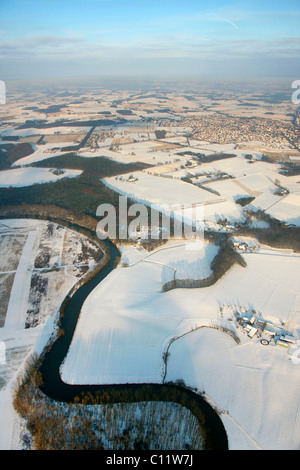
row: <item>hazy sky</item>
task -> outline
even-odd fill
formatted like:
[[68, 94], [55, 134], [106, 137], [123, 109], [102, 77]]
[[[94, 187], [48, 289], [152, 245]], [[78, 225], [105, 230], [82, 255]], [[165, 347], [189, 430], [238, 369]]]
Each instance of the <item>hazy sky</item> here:
[[186, 76], [226, 78], [264, 77], [300, 79], [300, 0], [271, 1], [261, 0], [243, 1], [151, 0], [0, 0], [0, 79], [63, 77], [116, 76], [182, 77]]

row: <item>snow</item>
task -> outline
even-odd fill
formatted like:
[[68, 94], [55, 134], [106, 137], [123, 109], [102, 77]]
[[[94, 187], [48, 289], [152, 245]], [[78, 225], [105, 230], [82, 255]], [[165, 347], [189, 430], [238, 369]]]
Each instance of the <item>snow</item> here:
[[5, 424], [5, 433], [2, 424], [2, 430], [0, 438], [0, 450], [16, 450], [17, 447], [15, 447], [16, 443], [14, 442], [12, 443], [12, 435], [15, 427], [19, 425], [19, 421], [14, 421], [15, 412], [13, 406], [11, 398], [12, 391], [8, 389], [0, 392], [0, 410], [1, 422]]
[[253, 308], [265, 316], [285, 323], [293, 332], [296, 338], [300, 336], [300, 297], [298, 283], [300, 272], [300, 256], [285, 250], [273, 250], [262, 246], [259, 252], [243, 254], [248, 267], [234, 266], [215, 286], [199, 289], [177, 289], [162, 294], [161, 287], [162, 274], [166, 264], [170, 265], [180, 258], [185, 259], [184, 248], [174, 243], [169, 250], [159, 248], [150, 255], [143, 256], [141, 249], [122, 247], [122, 255], [130, 267], [119, 266], [93, 291], [84, 303], [70, 348], [61, 370], [63, 380], [68, 383], [77, 384], [144, 382], [161, 382], [165, 371], [162, 357], [170, 343], [166, 380], [184, 379], [186, 384], [205, 392], [207, 400], [221, 410], [229, 437], [230, 448], [238, 448], [241, 442], [243, 448], [284, 449], [299, 449], [299, 423], [298, 396], [300, 369], [288, 359], [286, 350], [277, 346], [264, 347], [255, 336], [252, 340], [239, 330], [234, 332], [240, 337], [240, 344], [236, 343], [232, 336], [212, 328], [220, 327], [236, 330], [231, 321], [220, 317], [220, 305], [229, 305], [229, 311], [236, 306], [246, 309]]
[[63, 178], [70, 177], [75, 177], [79, 176], [83, 172], [80, 170], [64, 170], [64, 173], [59, 175], [55, 175], [52, 171], [46, 168], [15, 168], [17, 169], [6, 170], [0, 172], [0, 187], [23, 187], [28, 186], [39, 183], [45, 183], [59, 180]]
[[31, 253], [34, 246], [36, 235], [36, 231], [30, 231], [27, 238], [19, 263], [15, 276], [10, 296], [10, 298], [6, 314], [5, 328], [16, 329], [20, 329], [24, 328], [26, 316], [27, 302], [29, 294], [31, 277], [31, 273], [28, 265]]
[[[280, 165], [257, 161], [251, 166], [240, 151], [234, 150], [237, 156], [232, 158], [202, 164], [188, 169], [195, 184], [198, 180], [203, 184], [203, 177], [197, 175], [209, 175], [214, 178], [219, 172], [226, 172], [230, 178], [225, 180], [211, 181], [204, 180], [206, 190], [189, 183], [180, 180], [180, 175], [185, 174], [187, 169], [181, 170], [174, 163], [169, 165], [159, 165], [153, 169], [144, 171], [132, 173], [138, 179], [133, 183], [128, 181], [126, 177], [113, 177], [102, 180], [105, 184], [119, 193], [144, 204], [153, 205], [159, 210], [166, 211], [173, 207], [175, 216], [180, 217], [182, 209], [176, 210], [176, 204], [180, 206], [185, 205], [185, 217], [193, 219], [192, 210], [188, 206], [202, 205], [204, 212], [203, 218], [208, 223], [216, 224], [221, 219], [226, 219], [231, 223], [239, 222], [244, 220], [243, 208], [235, 202], [242, 197], [253, 196], [255, 199], [245, 207], [254, 210], [264, 210], [272, 216], [286, 222], [299, 226], [300, 222], [299, 213], [299, 176], [287, 177], [278, 173]], [[275, 182], [276, 180], [289, 191], [288, 195], [283, 197], [273, 194], [277, 188]], [[144, 141], [144, 145], [149, 143]], [[210, 192], [212, 190], [218, 193]]]
[[178, 180], [169, 179], [161, 177], [149, 175], [142, 172], [134, 172], [133, 175], [139, 180], [133, 183], [128, 181], [126, 177], [116, 179], [115, 177], [105, 178], [104, 182], [109, 186], [128, 197], [132, 197], [139, 201], [161, 206], [164, 204], [169, 206], [188, 205], [200, 203], [203, 203], [212, 199], [212, 195], [209, 193], [188, 183]]
[[208, 278], [212, 273], [210, 265], [219, 250], [217, 246], [211, 243], [205, 243], [202, 249], [196, 250], [190, 250], [183, 247], [181, 250], [161, 251], [151, 257], [147, 262], [159, 262], [164, 264], [164, 268], [162, 270], [162, 277], [161, 279], [163, 284], [166, 282], [173, 280], [174, 276], [173, 270], [175, 270], [177, 280], [184, 279], [198, 280]]
[[[160, 282], [156, 281], [153, 272], [158, 273], [161, 268], [157, 265], [147, 263], [146, 273], [140, 263], [132, 268], [124, 268], [124, 271], [116, 270], [101, 283], [101, 289], [97, 289], [87, 298], [76, 329], [81, 332], [75, 336], [70, 352], [62, 369], [62, 379], [68, 383], [76, 383], [78, 379], [84, 383], [142, 383], [146, 381], [155, 382], [160, 381], [160, 369], [161, 365], [160, 356], [157, 352], [157, 346], [160, 342], [163, 323], [172, 312], [164, 308], [164, 316], [160, 313], [161, 307], [157, 310], [155, 306], [157, 299], [152, 292], [159, 292]], [[121, 285], [125, 288], [115, 292], [113, 300], [109, 296], [111, 279], [117, 285]], [[127, 269], [135, 271], [134, 284], [132, 287], [133, 278], [125, 276]], [[156, 309], [156, 323], [153, 317], [153, 313]], [[91, 331], [91, 321], [94, 325]], [[81, 353], [85, 356], [80, 359]], [[139, 358], [138, 363], [135, 358]], [[139, 307], [135, 307], [136, 303]]]
[[240, 197], [242, 197], [249, 196], [249, 192], [244, 189], [236, 184], [236, 180], [234, 179], [229, 179], [225, 180], [221, 180], [213, 182], [208, 183], [207, 186], [212, 189], [213, 189], [218, 192], [221, 196], [233, 202]]
[[138, 179], [134, 182], [129, 182], [126, 177], [120, 178], [113, 177], [104, 179], [103, 182], [109, 187], [121, 194], [136, 201], [149, 205], [151, 204], [156, 209], [166, 213], [173, 211], [175, 216], [180, 220], [183, 214], [182, 208], [184, 205], [184, 216], [187, 223], [190, 220], [198, 220], [199, 222], [208, 221], [215, 223], [221, 218], [226, 218], [232, 221], [242, 220], [244, 217], [241, 208], [233, 202], [189, 183], [176, 179], [171, 179], [158, 176], [149, 175], [144, 172], [136, 172], [132, 174]]
[[[82, 270], [92, 266], [95, 262], [95, 245], [83, 236], [73, 231], [48, 222], [28, 219], [1, 220], [0, 227], [1, 276], [3, 271], [15, 274], [11, 292], [4, 293], [9, 297], [9, 301], [4, 324], [0, 329], [0, 347], [1, 351], [0, 372], [0, 422], [6, 424], [1, 426], [0, 433], [0, 450], [11, 450], [20, 448], [20, 419], [14, 410], [12, 400], [16, 380], [24, 368], [27, 358], [34, 352], [40, 355], [55, 331], [59, 308], [66, 295], [82, 275]], [[38, 273], [48, 278], [47, 292], [42, 293], [41, 299], [29, 296], [33, 293], [30, 281], [34, 273]], [[40, 311], [36, 325], [25, 328], [25, 323], [27, 311], [38, 299]], [[35, 268], [35, 260], [45, 251], [50, 253], [49, 269]], [[85, 246], [85, 255], [82, 260], [82, 242]], [[48, 230], [50, 226], [54, 229], [49, 236]], [[1, 292], [1, 302], [3, 299], [4, 292]]]
[[[203, 220], [209, 224], [212, 223], [217, 224], [220, 219], [222, 220], [227, 219], [228, 222], [232, 223], [241, 221], [244, 219], [244, 215], [242, 209], [234, 203], [230, 201], [219, 198], [221, 202], [218, 202], [218, 199], [214, 200], [211, 204], [205, 204], [203, 207]], [[186, 218], [192, 220], [194, 219], [192, 209], [187, 208], [184, 213]]]
[[266, 210], [271, 216], [283, 221], [289, 224], [293, 224], [300, 227], [300, 193], [296, 193], [290, 194], [284, 197], [280, 198], [280, 200], [275, 202], [271, 207]]
[[[56, 145], [54, 143], [49, 143], [42, 145], [32, 145], [34, 149], [33, 153], [25, 157], [19, 159], [13, 163], [12, 167], [28, 165], [33, 164], [40, 161], [54, 157], [60, 156], [65, 154], [67, 152], [63, 152], [60, 150], [52, 150]], [[56, 146], [60, 147], [62, 145], [61, 143]]]
[[1, 130], [0, 137], [13, 136], [24, 137], [42, 135], [53, 135], [56, 133], [67, 134], [71, 133], [84, 132], [88, 132], [90, 129], [90, 127], [84, 126], [80, 127], [80, 126], [71, 127], [61, 126], [56, 127], [40, 128], [30, 128], [20, 129], [13, 127], [6, 128]]
[[229, 421], [241, 430], [239, 434], [236, 429], [233, 435], [229, 435], [229, 445], [231, 449], [240, 448], [240, 442], [236, 440], [236, 434], [243, 437], [248, 448], [265, 449], [298, 449], [300, 444], [299, 437], [299, 431], [297, 390], [299, 385], [299, 370], [275, 347], [265, 348], [258, 343], [250, 342], [242, 346], [234, 344], [233, 340], [218, 331], [206, 329], [194, 331], [191, 335], [182, 338], [173, 344], [170, 350], [170, 358], [167, 377], [171, 380], [181, 374], [183, 379], [191, 385], [205, 390], [206, 394], [213, 399], [224, 412], [224, 425]]

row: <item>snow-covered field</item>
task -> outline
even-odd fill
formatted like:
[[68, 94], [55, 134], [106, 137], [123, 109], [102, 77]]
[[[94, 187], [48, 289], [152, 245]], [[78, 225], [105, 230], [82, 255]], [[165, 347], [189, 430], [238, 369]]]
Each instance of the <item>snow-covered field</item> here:
[[[138, 180], [133, 182], [128, 181], [128, 177], [117, 177], [106, 178], [103, 180], [105, 184], [116, 191], [120, 194], [144, 204], [151, 205], [157, 209], [167, 213], [171, 211], [180, 219], [182, 215], [182, 207], [184, 206], [184, 215], [187, 221], [190, 219], [195, 221], [195, 215], [200, 217], [199, 222], [208, 221], [216, 222], [220, 218], [227, 218], [232, 221], [243, 220], [243, 215], [241, 209], [233, 202], [189, 183], [176, 179], [172, 179], [150, 175], [144, 172], [136, 172], [132, 174]], [[203, 211], [193, 212], [196, 206], [203, 207]]]
[[15, 381], [24, 366], [27, 357], [34, 351], [40, 353], [47, 343], [55, 328], [55, 323], [59, 306], [69, 291], [85, 272], [94, 265], [96, 259], [102, 255], [102, 251], [94, 243], [78, 233], [58, 225], [46, 222], [27, 219], [0, 220], [0, 251], [1, 255], [0, 272], [1, 279], [9, 273], [13, 280], [10, 290], [0, 289], [1, 303], [8, 307], [1, 309], [0, 346], [0, 421], [6, 425], [1, 425], [0, 436], [0, 449], [5, 450], [17, 449], [19, 445], [19, 431], [20, 421], [12, 406], [12, 394]]
[[300, 188], [298, 192], [292, 193], [286, 196], [281, 198], [274, 203], [271, 207], [266, 210], [271, 216], [290, 224], [293, 224], [299, 227], [300, 225]]
[[[167, 245], [148, 256], [144, 251], [136, 253], [130, 248], [125, 249], [124, 260], [130, 267], [115, 270], [87, 299], [78, 323], [77, 328], [79, 335], [75, 335], [74, 342], [62, 370], [63, 374], [63, 380], [69, 383], [124, 383], [128, 382], [139, 383], [152, 381], [160, 383], [162, 371], [161, 357], [164, 346], [164, 335], [168, 336], [170, 329], [182, 320], [181, 313], [177, 314], [176, 310], [169, 302], [167, 297], [161, 294], [162, 284], [168, 280], [165, 270], [172, 272], [182, 259], [184, 265], [181, 269], [181, 275], [189, 274], [189, 267], [184, 261], [186, 253], [193, 254], [193, 259], [197, 261], [197, 256], [194, 251], [186, 250], [182, 243], [170, 242], [171, 246]], [[205, 245], [198, 255], [198, 261], [202, 269], [195, 273], [193, 268], [193, 274], [201, 278], [206, 277], [211, 272], [207, 264], [218, 248]], [[111, 299], [112, 278], [114, 285], [120, 285]], [[84, 357], [83, 361], [77, 362], [83, 351]], [[94, 357], [101, 357], [101, 361], [97, 363]], [[139, 357], [138, 364], [135, 360]], [[92, 323], [94, 327], [90, 329]], [[126, 345], [124, 350], [124, 340]]]
[[61, 134], [66, 134], [80, 132], [88, 132], [91, 127], [81, 126], [83, 127], [78, 126], [74, 127], [58, 126], [59, 127], [39, 128], [29, 128], [21, 129], [10, 127], [1, 130], [0, 138], [1, 137], [13, 136], [24, 137], [40, 135], [55, 135], [56, 133]]
[[57, 175], [50, 170], [46, 168], [18, 168], [14, 169], [6, 170], [0, 172], [0, 187], [23, 187], [28, 186], [39, 183], [44, 183], [48, 182], [57, 181], [63, 178], [69, 177], [75, 177], [79, 176], [83, 172], [80, 170], [64, 170], [62, 174], [57, 174]]
[[[163, 271], [181, 258], [185, 259], [185, 248], [172, 242], [172, 248], [166, 250], [169, 244], [156, 250], [149, 256], [134, 248], [124, 247], [122, 253], [128, 267], [119, 266], [90, 295], [84, 304], [68, 354], [61, 370], [63, 380], [73, 384], [78, 383], [83, 384], [141, 382], [161, 382], [165, 371], [167, 380], [185, 379], [185, 383], [205, 392], [208, 400], [222, 411], [222, 418], [229, 436], [230, 448], [297, 449], [300, 444], [299, 384], [300, 378], [300, 366], [289, 359], [287, 349], [276, 346], [263, 346], [257, 337], [250, 339], [242, 330], [235, 328], [232, 320], [234, 308], [255, 310], [265, 318], [286, 326], [298, 339], [300, 334], [300, 296], [298, 282], [300, 274], [300, 256], [287, 251], [272, 250], [262, 246], [259, 252], [244, 254], [248, 267], [234, 266], [215, 286], [199, 289], [177, 289], [163, 294], [161, 290]], [[240, 345], [230, 335], [208, 327], [228, 328], [240, 337]], [[172, 341], [166, 372], [164, 366], [163, 355]], [[219, 314], [223, 305], [227, 305], [227, 315]]]
[[[48, 144], [40, 145], [33, 145], [34, 149], [33, 153], [25, 157], [23, 157], [19, 159], [13, 163], [12, 167], [28, 165], [53, 157], [56, 157], [64, 154], [65, 152], [60, 151], [60, 149], [56, 150], [53, 150], [53, 147], [55, 147], [55, 144], [51, 143], [46, 143]], [[61, 145], [60, 143], [59, 146]]]
[[210, 193], [195, 186], [182, 181], [153, 176], [139, 171], [131, 174], [138, 180], [134, 182], [128, 181], [128, 177], [115, 177], [105, 178], [106, 184], [123, 194], [142, 202], [149, 203], [159, 206], [166, 205], [175, 207], [179, 205], [189, 205], [202, 203], [202, 204], [216, 198], [210, 194]]
[[[169, 164], [155, 166], [142, 172], [136, 172], [132, 175], [137, 178], [134, 182], [128, 181], [128, 177], [111, 177], [103, 180], [107, 185], [119, 193], [142, 203], [155, 205], [164, 211], [166, 205], [204, 205], [204, 220], [209, 223], [215, 224], [221, 219], [226, 219], [232, 223], [244, 220], [243, 210], [240, 205], [235, 202], [241, 197], [252, 197], [256, 198], [246, 207], [253, 210], [264, 210], [272, 216], [287, 223], [291, 223], [299, 226], [299, 197], [300, 191], [299, 176], [285, 176], [279, 173], [280, 165], [256, 160], [251, 165], [245, 157], [245, 151], [236, 149], [232, 146], [213, 146], [206, 144], [202, 144], [197, 151], [208, 153], [215, 151], [232, 152], [238, 156], [181, 169], [183, 161], [174, 161], [175, 154], [178, 150], [172, 152]], [[289, 191], [289, 195], [279, 196], [274, 194], [278, 183]], [[189, 176], [195, 185], [180, 180], [184, 176]], [[220, 173], [226, 173], [228, 179], [217, 178]], [[146, 150], [149, 141], [133, 145], [144, 145]], [[198, 182], [202, 184], [203, 188], [195, 186]], [[185, 214], [188, 218], [188, 208]], [[140, 160], [145, 161], [141, 155]]]
[[230, 450], [237, 450], [249, 449], [282, 450], [299, 449], [300, 416], [299, 411], [299, 366], [293, 365], [287, 358], [286, 353], [273, 347], [264, 348], [261, 344], [246, 343], [242, 345], [236, 345], [232, 338], [219, 331], [211, 329], [200, 329], [188, 335], [181, 338], [171, 346], [167, 377], [170, 381], [179, 376], [187, 383], [204, 391], [223, 412], [222, 419], [229, 438]]

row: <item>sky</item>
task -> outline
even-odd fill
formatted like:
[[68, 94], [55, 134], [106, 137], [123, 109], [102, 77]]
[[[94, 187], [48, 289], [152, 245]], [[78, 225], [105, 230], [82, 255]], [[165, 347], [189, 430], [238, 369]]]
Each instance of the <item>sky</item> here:
[[0, 80], [64, 77], [143, 77], [173, 78], [198, 77], [223, 79], [240, 78], [281, 78], [300, 79], [300, 0], [271, 1], [267, 0], [237, 1], [159, 0], [0, 0]]

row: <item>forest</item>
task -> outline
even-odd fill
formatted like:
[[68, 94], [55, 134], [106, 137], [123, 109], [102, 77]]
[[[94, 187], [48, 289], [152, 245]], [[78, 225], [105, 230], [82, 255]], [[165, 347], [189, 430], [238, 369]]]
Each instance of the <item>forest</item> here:
[[250, 225], [247, 221], [239, 226], [236, 233], [239, 235], [253, 236], [261, 243], [271, 246], [275, 248], [290, 249], [296, 252], [300, 252], [300, 227], [286, 224], [270, 216], [262, 210], [251, 211], [247, 209], [246, 213], [249, 218], [253, 217], [257, 220], [266, 222], [269, 226], [266, 228], [256, 228]]
[[14, 144], [10, 143], [5, 143], [0, 145], [0, 170], [9, 169], [13, 163], [19, 159], [27, 156], [33, 153], [34, 151], [30, 143], [18, 143]]
[[118, 163], [105, 158], [95, 158], [91, 159], [75, 156], [71, 153], [63, 156], [50, 158], [34, 165], [43, 167], [80, 169], [84, 171], [78, 178], [64, 178], [56, 182], [45, 183], [24, 187], [18, 187], [0, 188], [0, 216], [17, 216], [21, 214], [30, 216], [55, 217], [76, 223], [89, 229], [95, 230], [97, 222], [96, 213], [97, 207], [103, 203], [113, 204], [118, 214], [119, 195], [101, 182], [100, 178], [133, 172], [144, 168], [144, 164], [135, 163], [129, 164]]
[[35, 128], [40, 129], [56, 127], [64, 126], [71, 127], [79, 127], [102, 126], [112, 126], [121, 124], [125, 124], [127, 122], [125, 118], [120, 118], [115, 120], [107, 119], [102, 119], [82, 121], [76, 121], [78, 120], [72, 121], [63, 119], [51, 122], [49, 122], [45, 119], [26, 120], [25, 123], [21, 124], [18, 128], [19, 129]]
[[89, 158], [81, 157], [71, 152], [63, 155], [49, 158], [35, 163], [30, 166], [48, 168], [73, 169], [83, 170], [87, 174], [96, 176], [100, 178], [108, 177], [130, 172], [139, 171], [151, 166], [144, 163], [138, 163], [140, 162], [126, 164], [117, 162], [104, 157], [97, 157]]

